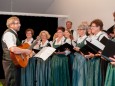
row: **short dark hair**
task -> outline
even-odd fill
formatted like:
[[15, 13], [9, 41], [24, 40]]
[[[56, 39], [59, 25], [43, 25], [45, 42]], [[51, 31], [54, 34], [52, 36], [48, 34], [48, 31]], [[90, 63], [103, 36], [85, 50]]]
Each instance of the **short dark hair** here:
[[97, 27], [100, 26], [100, 30], [103, 30], [103, 24], [102, 20], [98, 19], [93, 20], [90, 24], [90, 26], [94, 23]]
[[26, 32], [31, 31], [32, 35], [34, 35], [34, 30], [31, 28], [27, 28], [29, 29], [26, 29], [25, 33], [28, 33]]
[[66, 25], [67, 23], [71, 23], [72, 26], [72, 22], [70, 21], [66, 21]]
[[115, 18], [115, 12], [114, 10], [113, 15]]
[[57, 31], [60, 30], [63, 32], [65, 31], [65, 28], [61, 26], [57, 28]]

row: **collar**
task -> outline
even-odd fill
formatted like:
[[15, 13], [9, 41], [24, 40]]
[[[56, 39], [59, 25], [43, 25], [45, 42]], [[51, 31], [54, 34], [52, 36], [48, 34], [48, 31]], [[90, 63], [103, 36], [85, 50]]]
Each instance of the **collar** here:
[[79, 37], [77, 38], [84, 39], [88, 36], [85, 35], [81, 37]]
[[85, 35], [82, 37], [78, 37], [77, 43], [81, 43], [87, 36]]
[[[64, 35], [61, 39], [62, 40], [64, 40], [65, 39]], [[57, 40], [59, 38], [56, 38], [56, 42]]]
[[58, 38], [56, 38], [55, 43], [56, 44], [64, 44], [65, 37], [63, 36], [58, 43], [57, 42]]
[[46, 46], [48, 42], [48, 40], [46, 40], [46, 41], [42, 46], [42, 42], [40, 43], [41, 47]]
[[102, 34], [102, 31], [98, 32], [95, 36], [97, 37]]
[[[33, 38], [32, 38], [28, 41], [31, 42], [33, 41]], [[25, 40], [27, 43], [27, 38]]]
[[13, 29], [11, 29], [11, 30], [17, 34], [17, 32]]

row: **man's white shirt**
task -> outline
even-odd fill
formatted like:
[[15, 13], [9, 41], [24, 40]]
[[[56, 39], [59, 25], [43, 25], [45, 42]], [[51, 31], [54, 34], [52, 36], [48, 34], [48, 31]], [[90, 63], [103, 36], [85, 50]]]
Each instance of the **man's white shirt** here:
[[[14, 34], [10, 32], [6, 32], [6, 34], [5, 32], [2, 39], [4, 43], [5, 42], [8, 48], [8, 49], [14, 46], [16, 46], [16, 40], [17, 40]], [[17, 34], [15, 31], [14, 32]]]

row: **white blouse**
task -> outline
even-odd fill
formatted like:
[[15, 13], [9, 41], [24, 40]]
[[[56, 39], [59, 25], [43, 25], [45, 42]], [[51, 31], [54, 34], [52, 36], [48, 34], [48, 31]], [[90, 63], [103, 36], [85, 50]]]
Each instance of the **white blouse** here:
[[85, 35], [82, 37], [78, 37], [77, 43], [81, 43], [87, 36]]
[[46, 44], [50, 42], [47, 40], [46, 41], [43, 45], [42, 42], [40, 43], [39, 47], [44, 47], [48, 45]]
[[56, 38], [54, 42], [55, 42], [55, 45], [63, 45], [64, 43], [65, 37], [64, 36], [59, 40], [61, 41], [57, 42], [58, 38]]
[[[104, 36], [107, 38], [108, 38], [107, 34], [101, 31], [97, 34], [95, 35], [94, 35], [92, 39], [98, 39], [99, 38], [99, 42]], [[102, 34], [102, 35], [101, 36], [101, 34]], [[99, 36], [100, 36], [101, 37], [99, 37]]]
[[47, 40], [46, 41], [43, 45], [41, 41], [37, 41], [39, 42], [34, 46], [34, 49], [39, 49], [40, 47], [44, 47], [48, 45], [46, 44], [50, 42]]
[[71, 44], [72, 40], [69, 38], [67, 39], [66, 39], [65, 43], [67, 43], [71, 45], [72, 43]]
[[27, 39], [23, 40], [22, 39], [22, 43], [27, 43], [31, 45], [33, 43], [34, 39], [32, 37], [28, 42]]

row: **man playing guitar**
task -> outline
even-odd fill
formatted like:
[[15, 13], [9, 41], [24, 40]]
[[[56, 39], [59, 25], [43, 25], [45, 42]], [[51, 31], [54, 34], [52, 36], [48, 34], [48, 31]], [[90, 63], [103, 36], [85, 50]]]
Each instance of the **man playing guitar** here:
[[6, 86], [20, 86], [20, 68], [17, 68], [14, 64], [10, 56], [10, 52], [13, 52], [15, 54], [24, 54], [29, 55], [31, 52], [31, 50], [27, 49], [22, 49], [16, 46], [19, 46], [21, 44], [18, 38], [17, 33], [20, 29], [21, 23], [20, 25], [20, 21], [18, 17], [12, 16], [14, 17], [11, 17], [7, 19], [7, 23], [6, 24], [8, 28], [4, 33], [2, 37], [2, 41], [3, 55], [3, 62], [2, 60], [3, 65], [4, 73], [5, 71]]

